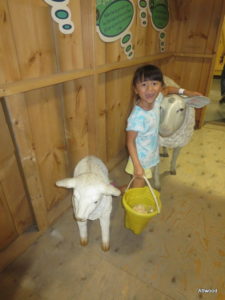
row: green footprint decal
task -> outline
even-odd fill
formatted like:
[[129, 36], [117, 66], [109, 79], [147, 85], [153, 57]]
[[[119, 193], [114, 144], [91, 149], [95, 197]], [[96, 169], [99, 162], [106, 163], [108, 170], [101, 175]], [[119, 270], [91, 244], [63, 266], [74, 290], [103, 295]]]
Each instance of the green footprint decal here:
[[165, 29], [169, 22], [169, 16], [168, 1], [166, 0], [149, 0], [149, 12], [151, 16], [153, 26], [158, 30], [162, 30]]
[[98, 33], [100, 38], [105, 42], [113, 42], [117, 40], [120, 40], [121, 47], [123, 47], [125, 53], [128, 59], [130, 59], [133, 57], [134, 53], [132, 42], [132, 34], [129, 30], [133, 23], [135, 14], [135, 8], [133, 0], [97, 0], [96, 3], [97, 4], [96, 9], [96, 29]]

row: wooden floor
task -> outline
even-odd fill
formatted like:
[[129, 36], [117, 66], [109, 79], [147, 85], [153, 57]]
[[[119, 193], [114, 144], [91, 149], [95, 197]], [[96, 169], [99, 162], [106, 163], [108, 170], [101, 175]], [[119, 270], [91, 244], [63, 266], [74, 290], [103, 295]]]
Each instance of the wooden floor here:
[[[173, 176], [168, 173], [169, 158], [162, 158], [161, 179], [162, 184], [161, 199], [163, 207], [160, 215], [153, 218], [141, 235], [136, 235], [124, 227], [124, 211], [121, 205], [121, 197], [113, 199], [113, 211], [111, 219], [111, 248], [109, 252], [102, 252], [100, 248], [100, 230], [98, 222], [89, 223], [89, 243], [85, 248], [79, 245], [78, 229], [74, 223], [72, 210], [67, 211], [42, 237], [0, 275], [0, 298], [6, 300], [10, 299], [21, 300], [29, 299], [34, 300], [137, 300], [193, 300], [198, 299], [225, 300], [225, 236], [224, 232], [225, 224], [225, 155], [224, 151], [225, 127], [212, 124], [205, 124], [202, 129], [195, 131], [192, 140], [182, 151], [178, 160], [177, 175]], [[128, 180], [128, 176], [123, 172], [125, 161], [111, 172], [111, 177], [116, 184], [125, 184]]]

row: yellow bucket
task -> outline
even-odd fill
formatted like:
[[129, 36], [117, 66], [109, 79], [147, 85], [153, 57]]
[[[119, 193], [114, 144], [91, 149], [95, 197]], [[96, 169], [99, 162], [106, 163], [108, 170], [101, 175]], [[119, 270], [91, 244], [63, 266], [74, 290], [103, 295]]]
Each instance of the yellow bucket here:
[[[147, 184], [147, 186], [140, 188], [133, 188], [129, 189], [129, 187], [134, 178], [133, 177], [131, 181], [128, 185], [128, 187], [123, 196], [122, 201], [123, 205], [125, 209], [125, 228], [132, 230], [136, 234], [140, 234], [144, 229], [147, 225], [152, 217], [160, 213], [161, 209], [160, 193], [152, 188], [147, 178], [144, 178]], [[151, 206], [152, 210], [151, 212], [143, 213], [134, 210], [134, 206], [141, 204], [147, 211]]]

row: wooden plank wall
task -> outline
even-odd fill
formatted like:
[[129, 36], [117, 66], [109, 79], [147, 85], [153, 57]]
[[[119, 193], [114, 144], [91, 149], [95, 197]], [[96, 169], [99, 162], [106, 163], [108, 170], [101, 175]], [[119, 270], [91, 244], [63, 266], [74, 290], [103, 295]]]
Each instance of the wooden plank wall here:
[[[198, 90], [207, 94], [212, 76], [214, 61], [224, 10], [224, 0], [213, 1], [209, 0], [169, 1], [170, 11], [170, 23], [166, 31], [166, 51], [161, 53], [159, 47], [158, 32], [152, 27], [150, 17], [148, 17], [148, 26], [143, 28], [140, 24], [137, 0], [133, 0], [137, 12], [131, 30], [133, 35], [134, 57], [129, 61], [120, 45], [120, 41], [105, 44], [99, 37], [95, 29], [96, 9], [95, 0], [82, 0], [70, 1], [69, 5], [75, 26], [74, 34], [64, 35], [59, 32], [57, 24], [51, 19], [49, 6], [43, 0], [29, 1], [0, 0], [0, 97], [4, 110], [0, 118], [7, 118], [7, 124], [13, 142], [12, 151], [16, 153], [17, 168], [19, 176], [15, 183], [22, 182], [21, 197], [26, 190], [31, 211], [23, 218], [37, 227], [37, 231], [23, 237], [23, 229], [19, 238], [17, 234], [8, 241], [8, 245], [0, 253], [0, 268], [4, 266], [23, 250], [61, 214], [70, 206], [70, 192], [55, 187], [55, 180], [72, 175], [72, 169], [79, 159], [89, 154], [96, 154], [111, 168], [126, 156], [125, 139], [126, 119], [133, 105], [131, 83], [132, 76], [136, 68], [142, 64], [153, 63], [159, 66], [165, 74], [173, 78], [183, 87]], [[0, 196], [5, 218], [11, 214], [9, 197], [3, 197], [0, 188]], [[8, 137], [1, 135], [1, 146], [7, 153]], [[5, 221], [0, 230], [10, 230], [11, 222]], [[2, 174], [6, 174], [4, 165], [1, 160]], [[203, 112], [198, 112], [197, 117], [199, 123]], [[5, 242], [8, 237], [1, 237]], [[0, 183], [5, 179], [1, 177]]]
[[[170, 63], [170, 68], [167, 73], [182, 86], [186, 87], [186, 88], [199, 91], [206, 95], [208, 95], [212, 80], [217, 48], [218, 48], [220, 33], [222, 29], [225, 7], [225, 1], [206, 1], [202, 0], [196, 1], [193, 0], [189, 1], [176, 0], [174, 8], [175, 13], [174, 16], [176, 24], [176, 35], [174, 38], [174, 42], [176, 45], [174, 56]], [[205, 109], [196, 111], [196, 127], [199, 128], [204, 124]]]

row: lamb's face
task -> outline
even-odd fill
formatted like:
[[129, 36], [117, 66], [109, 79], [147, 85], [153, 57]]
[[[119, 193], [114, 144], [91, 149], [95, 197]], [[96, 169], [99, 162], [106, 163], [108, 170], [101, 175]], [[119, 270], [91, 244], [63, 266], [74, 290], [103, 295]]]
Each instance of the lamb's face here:
[[160, 107], [160, 121], [159, 134], [163, 137], [167, 137], [171, 135], [177, 130], [180, 128], [184, 121], [186, 112], [186, 107], [187, 107], [182, 97], [181, 97], [177, 95], [170, 95], [165, 97], [164, 98]]
[[[111, 185], [107, 183], [99, 176], [95, 174], [91, 173], [85, 173], [76, 177], [63, 179], [56, 182], [56, 185], [60, 187], [73, 188], [73, 204], [75, 216], [77, 220], [87, 220], [89, 215], [102, 203], [105, 199], [104, 195], [109, 196], [111, 195], [116, 196], [120, 196], [120, 190]], [[104, 205], [101, 206], [104, 207]]]
[[103, 198], [103, 189], [101, 185], [97, 184], [95, 185], [91, 185], [83, 187], [79, 186], [73, 191], [73, 204], [75, 216], [78, 221], [82, 221], [87, 220], [89, 215], [99, 206]]

